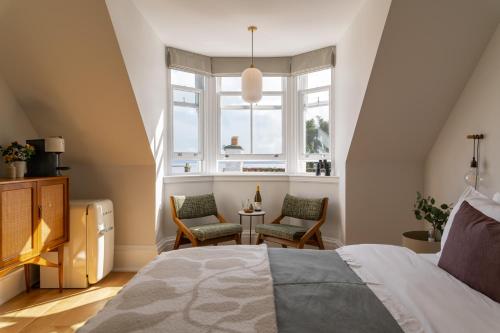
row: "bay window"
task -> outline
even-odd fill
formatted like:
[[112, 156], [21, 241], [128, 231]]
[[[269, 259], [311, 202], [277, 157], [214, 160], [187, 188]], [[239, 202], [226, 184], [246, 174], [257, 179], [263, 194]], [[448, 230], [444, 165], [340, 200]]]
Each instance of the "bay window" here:
[[319, 159], [331, 161], [333, 148], [332, 103], [332, 70], [328, 69], [316, 71], [294, 76], [263, 76], [263, 97], [258, 103], [250, 104], [242, 100], [241, 85], [241, 76], [221, 76], [217, 77], [186, 72], [170, 68], [168, 77], [170, 102], [167, 120], [168, 174], [205, 173], [223, 172], [230, 173], [253, 173], [314, 172], [316, 163]]

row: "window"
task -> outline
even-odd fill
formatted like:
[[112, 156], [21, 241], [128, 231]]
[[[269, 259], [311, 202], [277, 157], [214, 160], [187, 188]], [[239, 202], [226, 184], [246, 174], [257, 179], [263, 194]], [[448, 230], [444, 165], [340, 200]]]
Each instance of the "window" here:
[[201, 166], [203, 158], [203, 103], [204, 77], [200, 75], [176, 70], [170, 70], [171, 96], [171, 125], [170, 132], [172, 136], [170, 142], [171, 160], [170, 165], [172, 174], [188, 172], [201, 172]]
[[252, 105], [243, 101], [241, 90], [241, 76], [212, 77], [171, 69], [169, 73], [168, 95], [170, 104], [167, 120], [168, 174], [205, 173], [219, 172], [234, 173], [252, 173], [315, 172], [318, 159], [331, 161], [333, 148], [332, 73], [331, 69], [321, 70], [292, 77], [264, 76], [263, 81], [263, 97], [259, 102]]
[[299, 157], [301, 161], [299, 170], [307, 172], [314, 172], [315, 168], [314, 161], [321, 159], [331, 160], [331, 110], [331, 81], [332, 73], [331, 68], [319, 71], [313, 72], [301, 75], [297, 78], [299, 114], [299, 123], [301, 128], [299, 130]]
[[219, 114], [219, 146], [218, 171], [223, 172], [281, 172], [285, 170], [286, 162], [280, 162], [275, 160], [284, 160], [284, 119], [283, 115], [284, 95], [284, 77], [263, 77], [263, 96], [260, 102], [251, 105], [243, 101], [241, 93], [241, 77], [218, 77], [217, 83]]

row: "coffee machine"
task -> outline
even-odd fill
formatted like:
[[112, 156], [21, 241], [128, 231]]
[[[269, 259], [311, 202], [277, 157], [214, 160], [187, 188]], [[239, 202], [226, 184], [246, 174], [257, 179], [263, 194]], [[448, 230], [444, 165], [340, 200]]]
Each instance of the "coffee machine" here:
[[69, 170], [69, 167], [60, 166], [60, 156], [65, 150], [65, 143], [63, 137], [48, 137], [50, 138], [27, 140], [26, 143], [32, 145], [35, 149], [35, 153], [28, 162], [28, 171], [27, 176], [32, 177], [60, 176], [62, 170]]

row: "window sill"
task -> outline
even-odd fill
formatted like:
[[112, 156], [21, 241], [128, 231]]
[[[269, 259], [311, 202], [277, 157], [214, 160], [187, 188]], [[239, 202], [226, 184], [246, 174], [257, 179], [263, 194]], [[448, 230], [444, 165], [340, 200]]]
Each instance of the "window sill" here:
[[266, 173], [261, 174], [203, 174], [177, 175], [165, 176], [163, 181], [165, 184], [201, 182], [212, 182], [216, 181], [221, 182], [295, 182], [312, 183], [335, 184], [339, 182], [339, 176], [319, 176], [303, 174], [288, 174], [284, 173], [280, 174]]

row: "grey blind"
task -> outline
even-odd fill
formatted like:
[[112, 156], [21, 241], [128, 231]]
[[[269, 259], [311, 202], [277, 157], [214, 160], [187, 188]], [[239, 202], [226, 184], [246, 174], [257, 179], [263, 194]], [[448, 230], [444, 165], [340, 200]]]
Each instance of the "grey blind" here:
[[335, 57], [335, 47], [333, 46], [324, 48], [304, 53], [292, 57], [291, 66], [291, 74], [295, 75], [313, 71], [335, 66], [334, 65]]
[[167, 50], [167, 64], [168, 68], [177, 69], [186, 71], [193, 72], [205, 75], [211, 75], [211, 58], [206, 56], [182, 50], [174, 48], [168, 47]]
[[[200, 74], [221, 76], [226, 75], [240, 75], [243, 70], [249, 67], [251, 60], [249, 57], [210, 57], [178, 49], [167, 46], [167, 64], [168, 68], [183, 70]], [[334, 66], [335, 48], [336, 47], [332, 46], [290, 57], [262, 57], [254, 58], [254, 65], [266, 75], [275, 75], [286, 76], [291, 74], [295, 75], [326, 68]]]
[[[249, 67], [251, 63], [251, 58], [243, 57], [212, 57], [212, 74], [217, 76], [230, 75], [240, 75], [242, 71]], [[278, 75], [285, 76], [290, 75], [291, 57], [260, 57], [258, 58], [254, 58], [254, 63], [255, 67], [262, 71], [263, 74], [272, 75]]]

